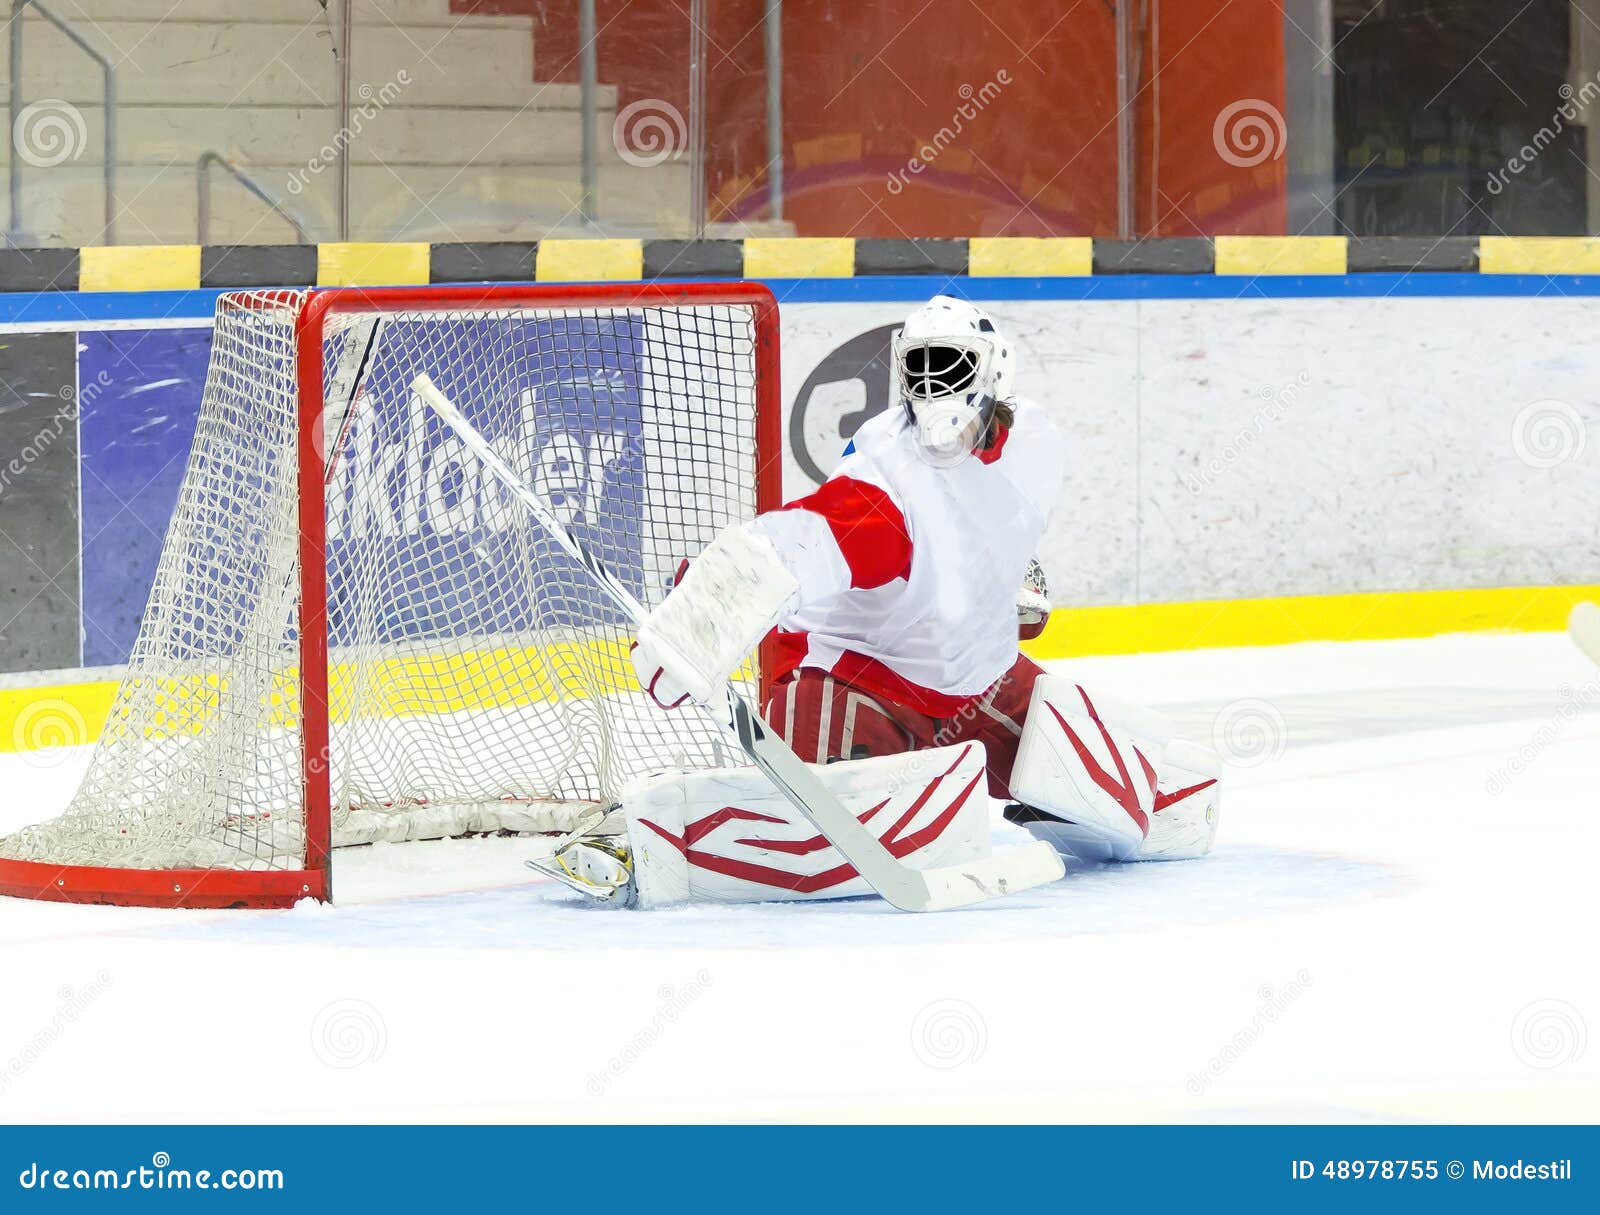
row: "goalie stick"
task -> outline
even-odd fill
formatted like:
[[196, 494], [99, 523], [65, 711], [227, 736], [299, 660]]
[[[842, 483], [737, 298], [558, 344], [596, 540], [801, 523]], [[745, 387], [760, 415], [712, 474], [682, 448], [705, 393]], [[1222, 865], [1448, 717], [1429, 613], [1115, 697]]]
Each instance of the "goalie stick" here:
[[[1042, 842], [1000, 849], [988, 858], [941, 868], [917, 869], [901, 862], [823, 785], [811, 768], [771, 731], [730, 683], [726, 688], [726, 718], [709, 706], [700, 706], [709, 718], [730, 731], [748, 758], [885, 900], [900, 910], [921, 912], [951, 909], [1014, 894], [1061, 878], [1065, 867], [1053, 848]], [[426, 374], [417, 376], [412, 389], [431, 407], [492, 475], [596, 581], [602, 590], [637, 624], [642, 623], [648, 610], [555, 514], [549, 505], [509, 466]]]
[[1597, 664], [1600, 664], [1600, 607], [1593, 603], [1581, 602], [1573, 608], [1569, 621], [1569, 632], [1574, 641], [1587, 657]]

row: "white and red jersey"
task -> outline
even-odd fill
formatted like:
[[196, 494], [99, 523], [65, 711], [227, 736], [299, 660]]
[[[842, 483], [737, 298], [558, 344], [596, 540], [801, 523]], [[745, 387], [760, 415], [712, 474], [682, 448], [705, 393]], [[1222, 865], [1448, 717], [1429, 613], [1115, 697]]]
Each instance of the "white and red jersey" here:
[[822, 669], [875, 694], [937, 717], [954, 713], [965, 699], [984, 692], [1011, 667], [1017, 656], [1016, 597], [1064, 476], [1065, 447], [1057, 429], [1036, 405], [1016, 402], [1014, 424], [992, 448], [951, 467], [935, 467], [919, 455], [905, 411], [894, 407], [863, 424], [832, 477], [814, 492], [754, 521], [800, 584], [800, 605], [777, 628], [780, 657], [775, 676], [801, 666]]

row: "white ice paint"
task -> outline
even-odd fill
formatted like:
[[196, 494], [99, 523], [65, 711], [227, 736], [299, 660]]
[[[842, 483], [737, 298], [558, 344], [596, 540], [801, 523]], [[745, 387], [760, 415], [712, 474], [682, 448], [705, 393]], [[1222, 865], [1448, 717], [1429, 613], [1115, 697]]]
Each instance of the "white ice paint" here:
[[[338, 905], [275, 913], [169, 913], [0, 901], [7, 997], [0, 1005], [0, 1067], [55, 1021], [66, 989], [103, 988], [0, 1092], [0, 1120], [382, 1120], [921, 1119], [1593, 1121], [1600, 1111], [1600, 1058], [1576, 1051], [1575, 1028], [1600, 1029], [1600, 975], [1590, 958], [1600, 821], [1593, 811], [1600, 712], [1581, 713], [1498, 795], [1486, 780], [1561, 710], [1571, 689], [1600, 676], [1562, 634], [1192, 652], [1072, 661], [1065, 670], [1111, 695], [1158, 704], [1185, 731], [1204, 737], [1230, 702], [1271, 702], [1285, 723], [1282, 749], [1231, 774], [1217, 853], [1204, 862], [1075, 869], [1062, 882], [989, 909], [937, 917], [901, 916], [875, 900], [632, 913], [597, 910], [521, 869], [528, 841], [490, 840], [353, 849], [337, 858]], [[0, 830], [64, 800], [76, 770], [0, 756]], [[336, 1073], [317, 1051], [315, 1029], [340, 1002], [357, 1002], [383, 1026], [383, 1052]], [[630, 1065], [596, 1092], [591, 1079], [693, 981], [698, 994]], [[954, 1007], [983, 1047], [929, 1060], [924, 1028]], [[1528, 1026], [1559, 1005], [1568, 1039], [1526, 1044]], [[173, 1084], [224, 1067], [228, 1083]]]

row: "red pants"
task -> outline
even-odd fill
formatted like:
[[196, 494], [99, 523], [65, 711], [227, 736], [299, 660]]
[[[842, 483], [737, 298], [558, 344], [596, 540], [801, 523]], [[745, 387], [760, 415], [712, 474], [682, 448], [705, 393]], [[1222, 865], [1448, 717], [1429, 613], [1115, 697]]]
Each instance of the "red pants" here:
[[1019, 654], [1013, 666], [985, 694], [968, 700], [951, 716], [936, 719], [910, 707], [885, 701], [818, 669], [801, 668], [773, 683], [765, 708], [765, 719], [805, 761], [814, 762], [884, 756], [974, 740], [982, 741], [986, 749], [989, 790], [993, 797], [1009, 799], [1009, 782], [1035, 678], [1043, 672], [1031, 659]]

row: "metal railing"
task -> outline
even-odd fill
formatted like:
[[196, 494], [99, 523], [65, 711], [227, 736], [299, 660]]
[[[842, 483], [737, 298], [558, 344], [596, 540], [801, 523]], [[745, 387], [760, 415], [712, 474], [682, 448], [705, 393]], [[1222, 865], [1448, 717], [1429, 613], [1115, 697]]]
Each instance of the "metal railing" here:
[[[773, 220], [783, 219], [784, 185], [783, 171], [782, 28], [782, 0], [767, 0], [764, 21], [767, 145], [770, 215]], [[705, 171], [702, 166], [696, 169], [703, 190]]]
[[214, 150], [206, 150], [196, 160], [197, 218], [197, 243], [203, 246], [209, 243], [211, 200], [211, 168], [217, 165], [252, 195], [263, 203], [293, 228], [302, 244], [313, 244], [314, 240], [294, 214], [279, 200], [232, 162]]
[[[41, 0], [11, 0], [9, 51], [9, 127], [14, 141], [25, 106], [23, 82], [23, 15], [30, 9], [59, 31], [102, 70], [104, 103], [104, 222], [100, 242], [115, 244], [118, 109], [115, 64]], [[598, 98], [595, 0], [579, 0], [581, 163], [580, 217], [587, 226], [596, 225], [599, 211]], [[772, 214], [777, 219], [783, 212], [781, 56], [782, 0], [764, 0], [767, 138]], [[693, 232], [701, 236], [705, 226], [704, 102], [706, 68], [704, 44], [704, 4], [694, 0], [691, 9], [692, 56], [690, 89], [692, 170], [690, 207]], [[282, 203], [219, 153], [208, 150], [196, 163], [201, 241], [209, 228], [209, 170], [217, 164], [294, 229], [303, 243], [313, 243], [304, 226]], [[6, 242], [14, 247], [27, 240], [23, 196], [24, 159], [13, 151], [8, 172], [10, 211]], [[349, 126], [350, 3], [341, 3], [337, 53], [341, 80], [340, 121]], [[350, 152], [344, 140], [339, 153], [339, 236], [348, 240]]]
[[31, 8], [52, 25], [101, 67], [103, 75], [104, 119], [104, 181], [105, 211], [101, 243], [115, 244], [116, 109], [115, 70], [112, 61], [81, 36], [67, 22], [38, 0], [12, 0], [9, 33], [9, 131], [14, 142], [9, 165], [9, 199], [10, 207], [8, 243], [15, 248], [23, 237], [21, 158], [16, 145], [18, 122], [24, 107], [22, 78], [24, 10]]
[[595, 125], [597, 105], [597, 64], [596, 45], [597, 33], [595, 0], [579, 0], [580, 80], [580, 219], [586, 225], [593, 225], [597, 219], [598, 174]]

